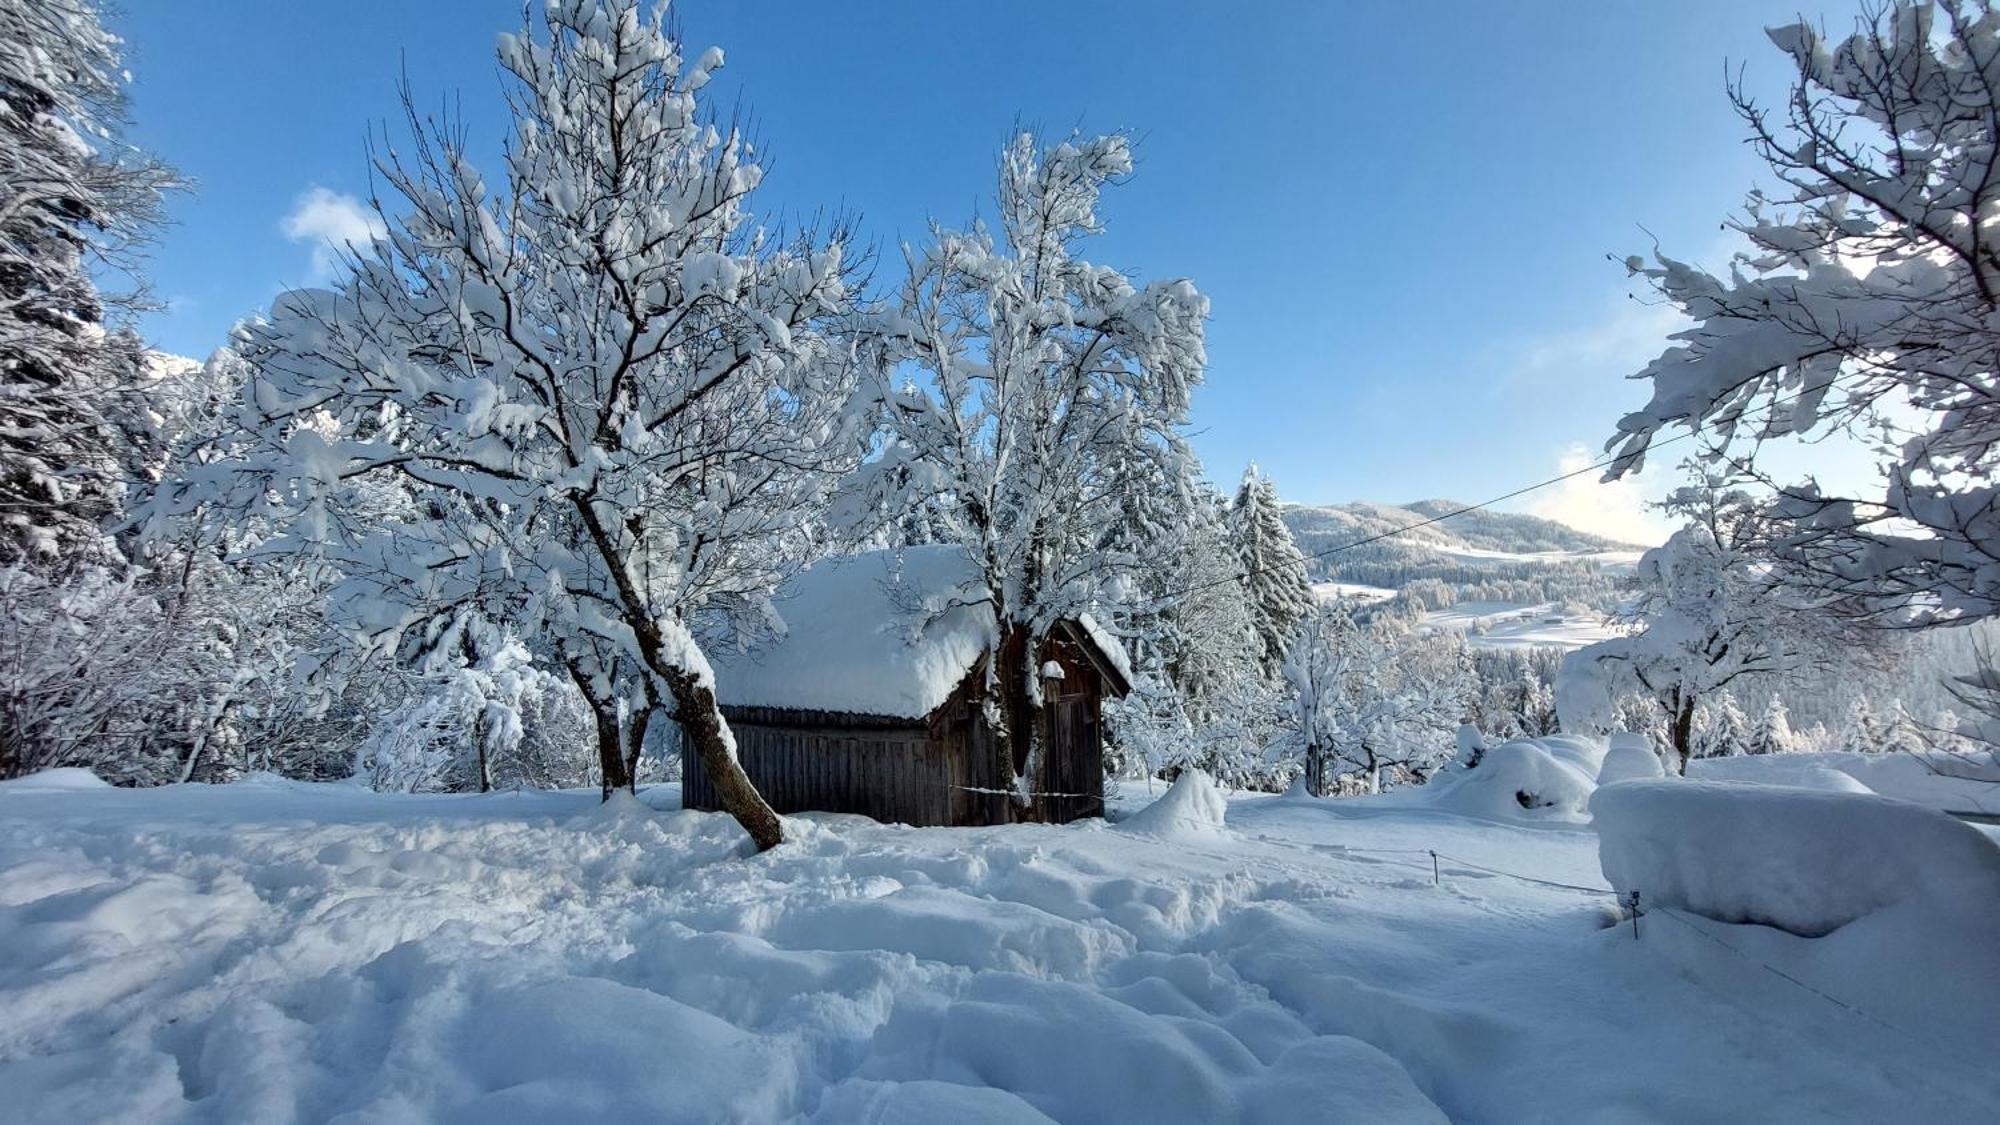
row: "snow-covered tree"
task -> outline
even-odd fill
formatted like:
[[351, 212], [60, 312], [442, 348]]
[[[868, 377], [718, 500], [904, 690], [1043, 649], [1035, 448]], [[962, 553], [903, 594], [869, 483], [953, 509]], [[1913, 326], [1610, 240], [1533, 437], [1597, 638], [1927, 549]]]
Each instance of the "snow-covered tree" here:
[[1300, 622], [1313, 609], [1315, 602], [1305, 562], [1281, 516], [1275, 484], [1253, 464], [1246, 469], [1231, 509], [1231, 522], [1241, 558], [1243, 578], [1260, 650], [1258, 658], [1267, 675], [1278, 675]]
[[519, 785], [545, 786], [577, 783], [584, 740], [566, 736], [588, 721], [575, 693], [560, 676], [537, 664], [524, 644], [504, 630], [484, 621], [467, 620], [455, 631], [451, 642], [438, 648], [418, 690], [375, 724], [357, 756], [353, 773], [378, 790], [407, 792], [480, 791]]
[[102, 26], [96, 4], [86, 0], [0, 0], [0, 562], [117, 561], [101, 524], [117, 510], [122, 492], [124, 429], [142, 422], [133, 394], [142, 377], [143, 348], [112, 318], [118, 298], [99, 292], [92, 271], [129, 266], [127, 257], [158, 219], [162, 194], [177, 184], [169, 169], [120, 140], [127, 80], [120, 41]]
[[1699, 721], [1693, 739], [1693, 757], [1721, 757], [1744, 754], [1751, 740], [1751, 722], [1732, 693], [1726, 689], [1701, 702]]
[[1887, 488], [1843, 493], [1811, 480], [1782, 488], [1782, 511], [1791, 525], [1772, 545], [1802, 583], [1859, 608], [1921, 623], [1961, 621], [2000, 614], [2000, 484], [1994, 480], [2000, 437], [2000, 144], [2000, 13], [1978, 0], [1897, 0], [1868, 8], [1852, 35], [1831, 41], [1805, 22], [1770, 33], [1797, 69], [1790, 95], [1775, 113], [1737, 87], [1731, 92], [1755, 148], [1783, 187], [1776, 195], [1755, 194], [1734, 226], [1752, 244], [1723, 276], [1661, 254], [1628, 265], [1695, 322], [1637, 376], [1652, 382], [1651, 402], [1620, 422], [1609, 479], [1637, 470], [1655, 437], [1674, 426], [1702, 427], [1741, 465], [1755, 468], [1759, 446], [1770, 438], [1817, 438], [1842, 427], [1874, 442]]
[[1664, 545], [1644, 554], [1635, 573], [1639, 593], [1627, 614], [1637, 631], [1583, 647], [1566, 657], [1558, 689], [1566, 730], [1609, 726], [1611, 705], [1626, 686], [1650, 694], [1668, 719], [1669, 742], [1681, 773], [1693, 751], [1693, 718], [1701, 700], [1743, 679], [1795, 672], [1828, 657], [1833, 621], [1797, 600], [1769, 571], [1766, 547], [1773, 537], [1770, 518], [1749, 494], [1710, 481], [1675, 491], [1661, 506], [1688, 520]]
[[1839, 749], [1850, 752], [1871, 753], [1880, 751], [1884, 748], [1881, 726], [1866, 696], [1857, 694], [1853, 699], [1841, 732]]
[[1914, 752], [1929, 748], [1930, 740], [1927, 736], [1927, 728], [1912, 716], [1900, 698], [1894, 700], [1884, 716], [1881, 726], [1882, 741], [1879, 750], [1887, 752]]
[[1791, 727], [1788, 710], [1782, 697], [1774, 693], [1768, 701], [1753, 730], [1750, 739], [1743, 752], [1750, 755], [1764, 755], [1790, 752], [1798, 748], [1796, 735]]
[[1132, 168], [1127, 141], [1119, 136], [1067, 140], [1045, 149], [1022, 134], [1001, 155], [996, 227], [936, 231], [926, 248], [906, 250], [909, 275], [883, 329], [887, 357], [878, 391], [887, 441], [861, 482], [859, 507], [872, 513], [929, 510], [936, 535], [967, 550], [1000, 628], [988, 661], [986, 719], [1019, 807], [1027, 808], [1046, 739], [1035, 658], [1056, 621], [1090, 611], [1119, 577], [1142, 563], [1132, 551], [1112, 549], [1110, 530], [1136, 491], [1189, 478], [1192, 459], [1183, 432], [1190, 392], [1204, 374], [1202, 323], [1208, 303], [1185, 279], [1134, 285], [1121, 271], [1077, 257], [1083, 239], [1097, 232], [1099, 193]]
[[[850, 284], [839, 239], [778, 241], [752, 225], [746, 201], [761, 175], [743, 138], [705, 121], [697, 96], [722, 58], [714, 49], [687, 64], [659, 9], [643, 15], [636, 0], [554, 0], [535, 26], [499, 41], [514, 126], [503, 184], [490, 184], [471, 163], [460, 133], [412, 116], [408, 149], [387, 148], [376, 164], [398, 204], [377, 204], [386, 233], [369, 247], [355, 247], [338, 288], [283, 294], [266, 318], [242, 326], [235, 346], [256, 373], [237, 418], [245, 436], [231, 456], [171, 484], [167, 508], [203, 503], [284, 522], [288, 534], [265, 547], [318, 553], [339, 561], [350, 585], [336, 594], [348, 626], [390, 652], [465, 614], [508, 623], [532, 649], [575, 658], [587, 643], [605, 642], [669, 698], [722, 802], [762, 848], [782, 840], [781, 824], [739, 766], [697, 633], [769, 618], [769, 595], [784, 568], [812, 546], [814, 516], [859, 445], [848, 434], [854, 351], [834, 333]], [[360, 507], [388, 481], [411, 503], [388, 519]]]
[[1450, 633], [1416, 633], [1389, 624], [1359, 625], [1345, 602], [1335, 602], [1307, 616], [1283, 668], [1294, 695], [1292, 709], [1296, 737], [1308, 791], [1323, 796], [1336, 781], [1374, 794], [1395, 774], [1419, 780], [1451, 761], [1471, 677], [1460, 637]]

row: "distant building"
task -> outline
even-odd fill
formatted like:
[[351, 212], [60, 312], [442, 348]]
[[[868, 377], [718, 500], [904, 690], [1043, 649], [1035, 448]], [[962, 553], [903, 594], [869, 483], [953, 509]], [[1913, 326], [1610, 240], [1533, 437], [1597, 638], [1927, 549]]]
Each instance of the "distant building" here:
[[[717, 696], [747, 774], [775, 810], [844, 812], [915, 825], [987, 825], [1023, 819], [1057, 823], [1103, 814], [1102, 700], [1129, 691], [1129, 674], [1122, 648], [1087, 619], [1058, 622], [1036, 664], [1042, 671], [1050, 737], [1031, 808], [1017, 816], [1007, 791], [1013, 778], [996, 760], [992, 735], [982, 715], [986, 656], [998, 633], [991, 607], [969, 593], [973, 567], [957, 548], [929, 546], [837, 557], [813, 567], [781, 590], [777, 607], [787, 626], [785, 637], [750, 653], [713, 656]], [[695, 809], [718, 809], [716, 794], [683, 739], [683, 805]]]

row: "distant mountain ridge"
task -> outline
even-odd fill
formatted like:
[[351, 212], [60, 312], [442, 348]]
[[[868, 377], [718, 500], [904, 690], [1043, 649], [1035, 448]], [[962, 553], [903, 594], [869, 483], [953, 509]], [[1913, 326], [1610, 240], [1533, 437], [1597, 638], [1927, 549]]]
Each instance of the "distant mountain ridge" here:
[[[1557, 552], [1578, 553], [1644, 550], [1642, 546], [1624, 543], [1578, 530], [1552, 520], [1525, 514], [1478, 509], [1409, 531], [1400, 541], [1440, 547], [1461, 547], [1526, 554]], [[1283, 513], [1296, 538], [1302, 530], [1316, 539], [1335, 531], [1348, 531], [1350, 540], [1389, 533], [1468, 507], [1462, 503], [1446, 499], [1427, 499], [1399, 506], [1364, 501], [1327, 505], [1284, 503]]]
[[[1619, 602], [1621, 577], [1644, 548], [1595, 535], [1537, 516], [1480, 509], [1434, 523], [1424, 523], [1467, 506], [1442, 498], [1399, 505], [1365, 502], [1327, 505], [1283, 503], [1281, 513], [1317, 582], [1338, 582], [1403, 593], [1417, 584], [1443, 584], [1458, 601], [1504, 601], [1518, 603], [1578, 603], [1606, 612]], [[1433, 609], [1449, 602], [1434, 593], [1425, 596]]]

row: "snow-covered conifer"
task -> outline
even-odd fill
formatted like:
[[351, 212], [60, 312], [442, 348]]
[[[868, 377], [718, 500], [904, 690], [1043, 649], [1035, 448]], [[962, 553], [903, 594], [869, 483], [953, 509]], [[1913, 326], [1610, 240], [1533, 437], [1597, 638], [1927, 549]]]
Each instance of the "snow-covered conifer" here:
[[1788, 710], [1782, 696], [1773, 694], [1761, 714], [1744, 749], [1744, 754], [1761, 755], [1790, 752], [1797, 749], [1797, 738], [1790, 725]]
[[1259, 660], [1267, 674], [1277, 675], [1302, 619], [1315, 605], [1306, 564], [1281, 516], [1274, 482], [1253, 464], [1245, 471], [1231, 510], [1231, 520], [1243, 568], [1243, 576], [1260, 650]]
[[1725, 690], [1704, 702], [1705, 721], [1701, 735], [1694, 743], [1695, 757], [1719, 757], [1745, 754], [1752, 739], [1751, 721], [1731, 692]]
[[1841, 732], [1839, 749], [1850, 752], [1873, 753], [1885, 749], [1881, 724], [1874, 713], [1866, 695], [1856, 694], [1853, 698]]

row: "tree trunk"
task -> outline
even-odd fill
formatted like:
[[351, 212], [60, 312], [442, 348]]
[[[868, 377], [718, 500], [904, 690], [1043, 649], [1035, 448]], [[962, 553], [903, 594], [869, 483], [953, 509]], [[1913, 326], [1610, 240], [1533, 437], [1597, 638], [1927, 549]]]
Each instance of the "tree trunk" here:
[[1324, 797], [1324, 787], [1325, 758], [1323, 749], [1317, 744], [1307, 746], [1305, 773], [1307, 792], [1314, 797]]
[[1037, 721], [1029, 693], [1028, 633], [1024, 626], [1008, 626], [996, 656], [997, 665], [993, 683], [998, 696], [997, 701], [1004, 726], [995, 740], [995, 752], [1001, 766], [1001, 776], [1012, 779], [1009, 798], [1018, 818], [1032, 808], [1031, 770]]
[[1683, 699], [1675, 711], [1671, 727], [1672, 747], [1677, 760], [1677, 773], [1682, 776], [1686, 775], [1691, 752], [1692, 726], [1696, 704], [1691, 696]]
[[473, 731], [476, 750], [476, 759], [478, 792], [486, 793], [491, 791], [491, 772], [488, 754], [487, 725], [483, 708], [475, 718]]
[[698, 682], [694, 675], [674, 668], [663, 673], [670, 693], [674, 699], [683, 734], [696, 748], [704, 773], [714, 787], [721, 805], [745, 828], [760, 851], [767, 850], [783, 842], [782, 822], [754, 786], [737, 757], [734, 740], [717, 706], [712, 689]]
[[636, 793], [636, 781], [646, 736], [657, 707], [652, 689], [648, 686], [646, 692], [646, 702], [630, 715], [625, 731], [624, 784]]
[[734, 741], [716, 703], [713, 691], [666, 654], [665, 638], [625, 566], [625, 558], [589, 500], [577, 495], [572, 501], [618, 590], [626, 624], [632, 629], [645, 669], [666, 684], [685, 738], [691, 741], [723, 807], [746, 831], [761, 852], [783, 843], [782, 823], [752, 783], [736, 757]]
[[629, 786], [632, 782], [622, 757], [616, 701], [601, 697], [595, 692], [592, 680], [579, 661], [567, 661], [566, 665], [574, 682], [585, 699], [593, 715], [598, 750], [602, 799], [607, 801], [617, 788]]

